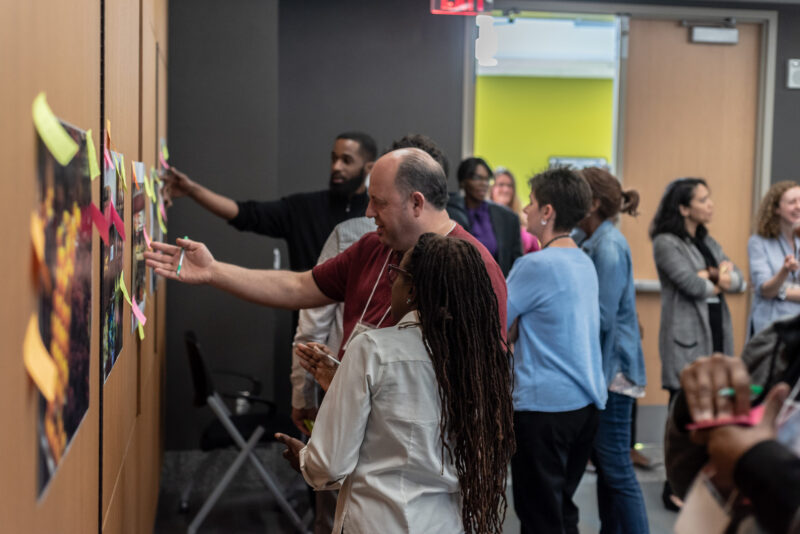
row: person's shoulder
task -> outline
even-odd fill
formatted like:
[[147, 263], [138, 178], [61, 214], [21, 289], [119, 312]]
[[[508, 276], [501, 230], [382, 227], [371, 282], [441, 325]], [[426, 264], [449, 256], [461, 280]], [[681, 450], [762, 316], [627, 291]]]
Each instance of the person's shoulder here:
[[490, 210], [503, 217], [513, 217], [518, 220], [517, 214], [508, 207], [490, 200], [486, 200]]
[[748, 246], [757, 245], [762, 245], [771, 242], [774, 238], [768, 238], [756, 233], [749, 237], [748, 242]]
[[653, 246], [656, 247], [660, 246], [679, 245], [683, 243], [683, 239], [676, 235], [669, 232], [664, 232], [656, 235], [653, 239]]

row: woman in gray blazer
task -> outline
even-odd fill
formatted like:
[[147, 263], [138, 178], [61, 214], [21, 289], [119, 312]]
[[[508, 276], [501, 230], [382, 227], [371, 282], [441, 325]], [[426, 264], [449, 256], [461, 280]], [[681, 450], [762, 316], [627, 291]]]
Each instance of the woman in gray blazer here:
[[[659, 337], [659, 349], [662, 365], [662, 387], [670, 393], [670, 403], [680, 387], [680, 371], [699, 357], [715, 353], [733, 354], [733, 331], [731, 318], [724, 294], [743, 291], [745, 281], [740, 271], [727, 257], [718, 243], [709, 235], [705, 225], [710, 222], [713, 214], [713, 204], [707, 184], [702, 178], [680, 178], [669, 184], [661, 200], [650, 228], [650, 236], [653, 241], [654, 257], [661, 287], [661, 319]], [[663, 498], [666, 508], [675, 509], [669, 486], [665, 484]]]

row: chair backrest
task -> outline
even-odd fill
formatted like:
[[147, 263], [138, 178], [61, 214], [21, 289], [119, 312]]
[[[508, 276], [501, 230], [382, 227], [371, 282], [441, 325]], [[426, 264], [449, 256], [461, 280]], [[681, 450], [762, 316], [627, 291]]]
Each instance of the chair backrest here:
[[207, 404], [207, 398], [215, 392], [211, 375], [208, 370], [204, 362], [201, 352], [200, 345], [197, 341], [196, 334], [192, 331], [186, 331], [184, 337], [188, 359], [191, 371], [195, 397], [194, 402], [194, 406], [203, 406]]

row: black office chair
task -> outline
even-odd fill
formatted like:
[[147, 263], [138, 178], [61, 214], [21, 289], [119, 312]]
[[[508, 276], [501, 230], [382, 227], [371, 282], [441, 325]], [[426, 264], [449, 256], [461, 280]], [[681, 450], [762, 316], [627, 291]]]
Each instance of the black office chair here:
[[[206, 452], [234, 446], [239, 448], [240, 452], [220, 480], [189, 525], [188, 532], [194, 534], [242, 465], [249, 458], [268, 490], [272, 493], [281, 509], [286, 513], [299, 532], [308, 532], [307, 524], [300, 518], [284, 496], [273, 477], [252, 451], [258, 443], [274, 441], [276, 431], [298, 437], [297, 430], [288, 416], [277, 413], [274, 402], [258, 397], [262, 386], [257, 379], [243, 374], [227, 371], [215, 371], [214, 374], [231, 376], [246, 380], [250, 383], [250, 388], [234, 393], [223, 393], [216, 390], [210, 373], [203, 360], [201, 349], [194, 332], [188, 330], [184, 336], [194, 389], [194, 405], [200, 407], [207, 405], [218, 418], [204, 430], [201, 438], [200, 449]], [[222, 397], [234, 400], [238, 403], [254, 404], [266, 407], [266, 411], [257, 411], [240, 414], [232, 414]], [[194, 477], [181, 494], [180, 511], [188, 511], [188, 502], [194, 481]]]

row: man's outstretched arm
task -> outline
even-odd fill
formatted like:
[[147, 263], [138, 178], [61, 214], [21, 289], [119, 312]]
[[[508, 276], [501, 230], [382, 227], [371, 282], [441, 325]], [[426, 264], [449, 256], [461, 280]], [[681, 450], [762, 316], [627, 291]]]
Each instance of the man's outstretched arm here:
[[232, 199], [211, 190], [192, 180], [184, 173], [171, 166], [163, 175], [165, 199], [169, 207], [172, 203], [172, 199], [187, 196], [212, 213], [226, 220], [234, 219], [239, 213], [238, 204]]
[[176, 239], [177, 246], [156, 242], [151, 243], [154, 252], [145, 252], [146, 263], [160, 276], [190, 284], [203, 284], [213, 286], [245, 300], [272, 307], [288, 309], [299, 309], [317, 307], [335, 302], [321, 292], [310, 271], [300, 273], [288, 271], [264, 270], [249, 269], [234, 265], [216, 261], [203, 243], [185, 239]]

